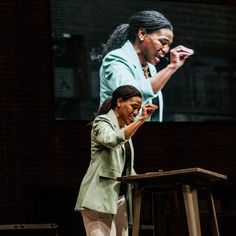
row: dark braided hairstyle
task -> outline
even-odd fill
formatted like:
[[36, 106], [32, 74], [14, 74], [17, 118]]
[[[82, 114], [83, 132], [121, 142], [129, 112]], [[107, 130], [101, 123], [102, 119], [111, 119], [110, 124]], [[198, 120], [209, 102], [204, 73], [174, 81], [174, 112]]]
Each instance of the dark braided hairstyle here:
[[142, 98], [142, 94], [141, 93], [138, 89], [131, 85], [123, 85], [114, 90], [112, 94], [112, 97], [107, 98], [102, 104], [98, 110], [96, 114], [96, 116], [108, 113], [110, 109], [112, 109], [114, 110], [117, 104], [117, 100], [118, 98], [122, 98], [123, 101], [125, 101], [132, 97], [138, 96], [138, 97]]
[[124, 43], [128, 40], [129, 40], [133, 43], [137, 37], [138, 31], [141, 27], [145, 29], [147, 33], [151, 33], [157, 30], [159, 30], [165, 28], [169, 29], [173, 32], [173, 27], [169, 20], [162, 14], [156, 11], [146, 10], [145, 11], [141, 11], [133, 15], [129, 20], [129, 24], [122, 24], [118, 26], [110, 36], [110, 37], [105, 45], [103, 53], [103, 57], [104, 56], [111, 51], [116, 49], [122, 47]]

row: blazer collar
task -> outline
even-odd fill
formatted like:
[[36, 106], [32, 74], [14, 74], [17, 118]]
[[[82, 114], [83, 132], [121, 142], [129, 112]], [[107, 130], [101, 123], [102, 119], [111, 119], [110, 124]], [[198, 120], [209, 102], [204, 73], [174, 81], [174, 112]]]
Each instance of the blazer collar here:
[[118, 120], [114, 112], [115, 111], [111, 109], [107, 114], [111, 120], [114, 126], [114, 127], [119, 128], [120, 128], [119, 125]]
[[140, 67], [141, 69], [141, 64], [137, 54], [131, 42], [128, 40], [122, 47], [122, 48], [127, 56], [128, 59], [129, 57], [129, 61], [133, 64], [135, 68]]
[[[125, 44], [122, 47], [122, 48], [127, 56], [129, 63], [133, 64], [134, 68], [138, 70], [140, 74], [142, 74], [144, 78], [144, 76], [141, 63], [140, 62], [139, 58], [132, 44], [128, 39]], [[156, 74], [156, 70], [155, 66], [150, 63], [148, 63], [149, 68], [151, 75], [152, 76]]]

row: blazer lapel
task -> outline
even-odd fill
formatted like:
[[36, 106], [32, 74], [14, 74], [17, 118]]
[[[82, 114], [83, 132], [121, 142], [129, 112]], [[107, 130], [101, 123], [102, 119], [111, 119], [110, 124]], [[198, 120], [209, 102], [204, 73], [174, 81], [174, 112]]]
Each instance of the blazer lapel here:
[[137, 77], [141, 78], [139, 77], [145, 78], [140, 61], [136, 52], [131, 42], [128, 40], [122, 47], [126, 55], [130, 65], [132, 65], [134, 69], [133, 71], [135, 72], [136, 76]]
[[118, 122], [118, 120], [113, 110], [111, 109], [107, 114], [112, 122], [111, 121], [112, 126], [116, 129], [120, 129]]

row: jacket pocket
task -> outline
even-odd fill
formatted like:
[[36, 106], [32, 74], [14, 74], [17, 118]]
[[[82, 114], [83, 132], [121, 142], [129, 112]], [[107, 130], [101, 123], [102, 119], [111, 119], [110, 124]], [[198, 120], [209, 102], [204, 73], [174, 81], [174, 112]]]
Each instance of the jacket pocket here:
[[118, 177], [120, 177], [120, 173], [116, 170], [112, 169], [109, 169], [101, 168], [99, 174], [100, 177], [108, 178], [117, 180], [115, 179]]

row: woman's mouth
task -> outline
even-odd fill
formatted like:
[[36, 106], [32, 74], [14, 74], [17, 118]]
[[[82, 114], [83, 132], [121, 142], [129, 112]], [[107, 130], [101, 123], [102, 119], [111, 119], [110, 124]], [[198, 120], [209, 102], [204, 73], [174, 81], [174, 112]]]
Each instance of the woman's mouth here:
[[155, 64], [158, 64], [160, 61], [159, 57], [155, 57]]
[[132, 116], [130, 116], [128, 117], [131, 122], [135, 121], [134, 120], [134, 117]]

